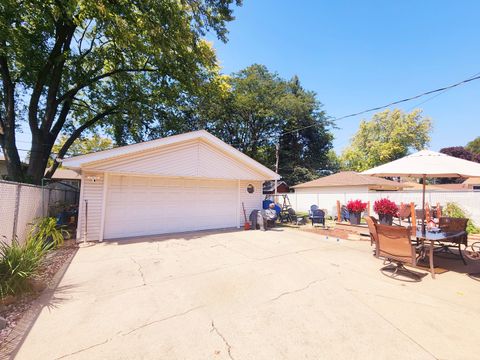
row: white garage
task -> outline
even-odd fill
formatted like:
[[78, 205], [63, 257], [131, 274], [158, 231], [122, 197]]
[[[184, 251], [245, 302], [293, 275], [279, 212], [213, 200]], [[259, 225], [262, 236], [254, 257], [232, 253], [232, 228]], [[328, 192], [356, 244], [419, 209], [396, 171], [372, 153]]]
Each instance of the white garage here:
[[262, 191], [262, 184], [265, 180], [280, 179], [277, 174], [205, 131], [197, 131], [161, 139], [67, 159], [63, 161], [64, 166], [75, 170], [81, 173], [82, 181], [77, 239], [92, 241], [200, 230], [239, 227], [244, 222], [242, 202], [248, 215], [252, 209], [260, 209], [263, 198]]

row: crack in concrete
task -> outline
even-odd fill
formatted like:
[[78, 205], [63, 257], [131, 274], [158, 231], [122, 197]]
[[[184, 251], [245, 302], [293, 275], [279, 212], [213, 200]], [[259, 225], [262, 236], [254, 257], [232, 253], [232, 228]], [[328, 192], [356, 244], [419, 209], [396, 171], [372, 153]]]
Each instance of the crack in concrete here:
[[325, 280], [326, 279], [322, 279], [320, 280], [316, 280], [312, 281], [305, 286], [301, 288], [285, 292], [284, 292], [280, 294], [274, 298], [271, 299], [267, 302], [272, 302], [277, 300], [284, 296], [300, 292], [306, 290], [312, 286], [312, 285], [321, 281]]
[[218, 329], [215, 325], [213, 319], [211, 322], [211, 328], [210, 332], [212, 332], [214, 331], [223, 341], [227, 349], [227, 351], [228, 355], [231, 360], [234, 360], [234, 358], [231, 353], [232, 346], [229, 343], [224, 336]]
[[126, 336], [151, 325], [175, 318], [181, 316], [185, 315], [191, 312], [203, 307], [203, 305], [201, 306], [197, 306], [189, 309], [183, 312], [175, 314], [156, 320], [146, 323], [133, 329], [128, 332], [122, 334], [122, 336]]
[[129, 258], [138, 266], [137, 272], [138, 271], [141, 277], [143, 282], [143, 286], [147, 285], [146, 282], [145, 277], [144, 275], [142, 266], [132, 257]]
[[56, 360], [63, 359], [83, 352], [86, 351], [90, 350], [90, 349], [105, 345], [106, 344], [112, 340], [113, 338], [114, 337], [118, 335], [120, 333], [117, 333], [112, 337], [108, 338], [105, 340], [99, 343], [94, 344], [92, 345], [78, 350], [61, 356], [54, 359]]

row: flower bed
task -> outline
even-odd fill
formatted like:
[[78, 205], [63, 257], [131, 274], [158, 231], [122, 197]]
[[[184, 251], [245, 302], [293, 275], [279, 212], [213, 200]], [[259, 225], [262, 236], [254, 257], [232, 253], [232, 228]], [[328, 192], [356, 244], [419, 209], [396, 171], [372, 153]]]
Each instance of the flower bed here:
[[49, 285], [56, 274], [65, 262], [69, 261], [77, 249], [77, 245], [65, 245], [48, 253], [43, 260], [36, 275], [32, 279], [32, 291], [20, 295], [15, 297], [10, 295], [0, 301], [0, 316], [7, 320], [7, 325], [4, 329], [0, 330], [0, 349], [2, 348], [2, 344], [21, 319], [24, 314], [29, 310], [34, 300], [39, 297], [44, 288]]

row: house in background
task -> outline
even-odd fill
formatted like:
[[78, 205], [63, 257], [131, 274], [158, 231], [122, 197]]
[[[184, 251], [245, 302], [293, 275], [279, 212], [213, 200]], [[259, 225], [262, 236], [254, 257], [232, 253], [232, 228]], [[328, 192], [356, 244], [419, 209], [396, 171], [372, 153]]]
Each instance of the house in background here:
[[4, 156], [1, 152], [0, 154], [0, 179], [3, 179], [7, 174], [7, 170], [6, 161]]
[[[275, 192], [275, 181], [266, 181], [263, 185], [263, 194], [267, 195], [274, 194]], [[292, 190], [290, 188], [285, 181], [277, 181], [277, 194], [283, 194], [288, 193]]]
[[467, 179], [461, 184], [465, 186], [463, 187], [470, 190], [479, 191], [480, 191], [480, 178], [476, 177], [472, 177]]
[[69, 169], [62, 168], [58, 168], [55, 172], [52, 177], [52, 185], [58, 183], [63, 184], [72, 189], [80, 190], [81, 182], [81, 175], [76, 171]]
[[370, 201], [370, 194], [384, 192], [395, 192], [403, 189], [408, 186], [398, 182], [392, 181], [377, 177], [362, 174], [352, 171], [344, 171], [327, 176], [308, 182], [292, 186], [295, 190], [294, 196], [290, 196], [293, 205], [297, 211], [308, 211], [311, 205], [316, 205], [326, 210], [329, 215], [336, 214], [336, 204], [338, 200], [343, 205], [350, 200], [355, 199], [359, 199], [366, 202]]
[[263, 193], [263, 182], [270, 180], [279, 180], [280, 176], [261, 164], [205, 131], [201, 130], [62, 160], [64, 168], [75, 170], [81, 174], [81, 188], [77, 239], [96, 241], [129, 237], [212, 229], [239, 227], [244, 223], [242, 203], [248, 215], [253, 209], [262, 209]]

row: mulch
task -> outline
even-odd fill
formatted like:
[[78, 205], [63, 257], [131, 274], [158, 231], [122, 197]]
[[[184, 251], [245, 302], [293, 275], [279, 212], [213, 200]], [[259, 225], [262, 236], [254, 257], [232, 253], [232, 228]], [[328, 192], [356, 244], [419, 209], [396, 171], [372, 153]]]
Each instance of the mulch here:
[[35, 299], [37, 299], [45, 288], [50, 284], [55, 275], [66, 261], [68, 261], [74, 254], [78, 247], [73, 244], [65, 244], [64, 246], [48, 253], [43, 260], [38, 272], [31, 281], [32, 291], [19, 295], [15, 297], [9, 296], [1, 300], [0, 305], [0, 316], [7, 320], [7, 325], [4, 329], [0, 330], [0, 349], [5, 340], [25, 314], [30, 308]]

